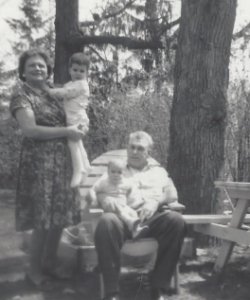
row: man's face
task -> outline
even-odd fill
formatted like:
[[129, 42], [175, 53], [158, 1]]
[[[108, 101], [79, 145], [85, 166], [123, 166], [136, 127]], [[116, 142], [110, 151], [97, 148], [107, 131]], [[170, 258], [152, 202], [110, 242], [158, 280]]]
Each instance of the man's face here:
[[128, 158], [128, 165], [132, 167], [137, 169], [141, 169], [145, 167], [147, 163], [147, 160], [149, 156], [149, 148], [148, 143], [144, 140], [137, 140], [133, 139], [135, 140], [130, 140], [128, 146], [127, 150]]

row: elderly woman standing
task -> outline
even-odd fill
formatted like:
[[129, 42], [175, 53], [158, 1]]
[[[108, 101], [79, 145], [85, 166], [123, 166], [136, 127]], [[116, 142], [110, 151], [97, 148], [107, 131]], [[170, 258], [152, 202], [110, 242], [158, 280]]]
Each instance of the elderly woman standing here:
[[80, 205], [75, 198], [70, 186], [72, 171], [70, 155], [67, 146], [67, 139], [78, 140], [85, 134], [75, 126], [66, 127], [66, 120], [62, 105], [55, 99], [51, 97], [45, 92], [46, 82], [52, 71], [49, 57], [42, 50], [30, 50], [23, 53], [19, 60], [19, 77], [23, 82], [21, 88], [12, 97], [10, 105], [11, 112], [17, 121], [22, 131], [24, 137], [22, 144], [16, 198], [16, 231], [24, 231], [33, 229], [30, 250], [30, 265], [25, 278], [39, 289], [52, 289], [52, 283], [51, 278], [62, 278], [56, 268], [56, 255], [63, 228], [78, 223], [80, 219]]

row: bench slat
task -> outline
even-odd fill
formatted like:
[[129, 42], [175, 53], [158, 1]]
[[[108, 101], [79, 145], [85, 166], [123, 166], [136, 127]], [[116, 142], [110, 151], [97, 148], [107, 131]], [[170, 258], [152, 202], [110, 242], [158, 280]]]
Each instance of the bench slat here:
[[246, 182], [234, 182], [226, 181], [228, 182], [220, 181], [215, 181], [214, 183], [216, 187], [221, 188], [227, 188], [231, 187], [229, 188], [240, 189], [248, 189], [250, 193], [250, 183]]
[[107, 170], [107, 166], [105, 165], [95, 165], [97, 166], [92, 166], [92, 169], [90, 173], [89, 172], [89, 176], [97, 175], [100, 176], [106, 172]]
[[242, 182], [225, 182], [217, 181], [213, 184], [215, 184], [215, 187], [223, 189], [227, 189], [226, 190], [228, 194], [231, 198], [248, 199], [246, 200], [250, 199], [250, 183]]
[[218, 224], [212, 223], [214, 224], [209, 224], [203, 225], [205, 224], [199, 224], [195, 225], [195, 231], [204, 234], [209, 235], [225, 240], [238, 243], [238, 244], [249, 245], [250, 243], [250, 232], [236, 228], [233, 228], [226, 225]]
[[112, 159], [121, 159], [125, 161], [127, 158], [127, 151], [124, 149], [120, 149], [122, 150], [117, 150], [108, 152], [98, 157], [91, 162], [91, 165], [102, 164], [106, 164]]
[[100, 176], [91, 176], [87, 177], [87, 178], [82, 186], [80, 186], [80, 190], [82, 188], [88, 188], [92, 187], [92, 186], [97, 180]]
[[[183, 217], [185, 220], [187, 224], [202, 224], [217, 223], [226, 224], [231, 221], [232, 217], [232, 215], [213, 215], [207, 214], [209, 215], [183, 215]], [[249, 214], [245, 216], [244, 223], [250, 223], [250, 214]]]

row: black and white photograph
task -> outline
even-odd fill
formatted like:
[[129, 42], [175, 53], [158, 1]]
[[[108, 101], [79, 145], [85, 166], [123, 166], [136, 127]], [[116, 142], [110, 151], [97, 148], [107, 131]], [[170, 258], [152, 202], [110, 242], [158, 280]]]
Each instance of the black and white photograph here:
[[0, 300], [250, 300], [250, 0], [0, 0], [0, 263]]

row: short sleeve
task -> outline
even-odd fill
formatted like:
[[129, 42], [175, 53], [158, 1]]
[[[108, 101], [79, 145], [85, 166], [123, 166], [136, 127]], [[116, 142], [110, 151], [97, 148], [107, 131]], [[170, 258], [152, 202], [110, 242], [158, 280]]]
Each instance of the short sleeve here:
[[10, 105], [10, 112], [13, 117], [15, 117], [16, 111], [19, 109], [24, 108], [28, 108], [32, 109], [32, 108], [31, 104], [26, 96], [20, 92], [16, 92], [11, 98]]
[[86, 81], [82, 81], [82, 85], [83, 91], [85, 96], [88, 97], [90, 96], [89, 86], [87, 81], [85, 80]]
[[89, 97], [89, 88], [88, 84], [86, 80], [79, 80], [72, 82], [73, 81], [68, 82], [63, 88], [59, 89], [58, 90], [59, 95], [63, 98], [69, 99], [74, 98], [81, 95], [87, 97]]

